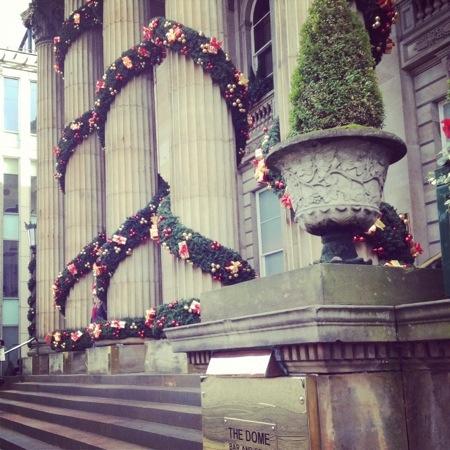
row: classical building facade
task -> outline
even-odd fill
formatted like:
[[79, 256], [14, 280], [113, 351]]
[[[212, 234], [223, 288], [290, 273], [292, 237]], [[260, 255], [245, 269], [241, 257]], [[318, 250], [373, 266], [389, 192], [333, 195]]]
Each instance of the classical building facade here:
[[[265, 129], [279, 118], [281, 140], [288, 135], [289, 83], [296, 62], [299, 30], [307, 15], [311, 0], [128, 0], [108, 0], [103, 3], [103, 27], [87, 31], [68, 48], [63, 78], [54, 71], [53, 37], [59, 34], [60, 21], [85, 3], [80, 0], [64, 0], [64, 11], [50, 0], [34, 0], [24, 22], [33, 29], [38, 59], [38, 250], [37, 259], [38, 337], [42, 339], [51, 329], [83, 327], [89, 322], [92, 303], [92, 275], [84, 276], [69, 293], [65, 318], [54, 307], [51, 293], [54, 280], [67, 262], [102, 230], [110, 237], [123, 221], [145, 205], [155, 193], [158, 173], [171, 185], [171, 209], [187, 226], [238, 251], [263, 276], [307, 266], [320, 256], [320, 242], [291, 221], [289, 211], [283, 209], [272, 192], [255, 181], [252, 163], [254, 150], [259, 147]], [[425, 249], [418, 262], [422, 262], [441, 251], [434, 188], [425, 181], [428, 172], [435, 168], [437, 154], [443, 143], [439, 122], [448, 112], [447, 96], [450, 47], [450, 9], [448, 1], [402, 0], [397, 3], [401, 18], [393, 33], [395, 47], [376, 68], [386, 108], [385, 129], [405, 139], [409, 154], [390, 169], [384, 199], [409, 217], [412, 233]], [[253, 126], [242, 163], [235, 165], [233, 122], [218, 89], [201, 69], [178, 55], [169, 54], [165, 62], [151, 73], [133, 79], [118, 95], [108, 114], [105, 130], [105, 151], [94, 134], [83, 140], [67, 167], [64, 195], [53, 178], [54, 162], [52, 151], [64, 126], [93, 106], [96, 84], [106, 68], [126, 50], [141, 41], [142, 27], [157, 15], [163, 15], [221, 40], [236, 66], [256, 80], [251, 111]], [[111, 279], [108, 294], [108, 316], [116, 318], [140, 316], [148, 307], [178, 298], [195, 296], [221, 286], [197, 268], [175, 258], [151, 243], [139, 247], [119, 267]]]
[[[29, 278], [28, 265], [30, 257], [30, 249], [24, 222], [36, 221], [37, 208], [36, 203], [37, 182], [36, 171], [36, 102], [37, 90], [36, 73], [37, 69], [36, 55], [7, 49], [0, 49], [0, 130], [1, 141], [0, 154], [1, 212], [1, 226], [2, 230], [0, 272], [3, 287], [0, 304], [0, 333], [8, 348], [28, 339], [27, 299], [29, 294], [27, 283]], [[13, 365], [17, 365], [18, 351], [9, 357]]]

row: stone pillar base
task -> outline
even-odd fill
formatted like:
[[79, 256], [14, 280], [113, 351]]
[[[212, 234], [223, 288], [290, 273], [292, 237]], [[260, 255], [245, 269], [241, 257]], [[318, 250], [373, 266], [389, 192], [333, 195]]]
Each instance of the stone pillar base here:
[[173, 352], [171, 344], [166, 340], [156, 340], [152, 341], [147, 341], [145, 344], [146, 349], [145, 356], [145, 372], [156, 373], [188, 373], [188, 360], [186, 354], [178, 353]]
[[[233, 354], [232, 366], [237, 374], [242, 374], [242, 367], [248, 367], [247, 355], [255, 349], [270, 349], [286, 375], [276, 379], [280, 384], [274, 399], [264, 387], [277, 382], [270, 379], [253, 380], [250, 376], [228, 379], [208, 375], [202, 384], [203, 396], [204, 449], [255, 447], [252, 437], [278, 443], [278, 448], [304, 450], [382, 449], [387, 450], [447, 450], [450, 437], [448, 422], [450, 415], [450, 299], [445, 299], [440, 271], [395, 269], [382, 267], [352, 266], [324, 264], [261, 279], [202, 295], [202, 322], [191, 326], [165, 330], [174, 351], [187, 352], [189, 361], [202, 368], [223, 351]], [[296, 410], [300, 396], [288, 383], [299, 378], [305, 379], [305, 413]], [[289, 398], [292, 415], [286, 421], [281, 412], [283, 398]], [[283, 440], [288, 435], [293, 441], [287, 444]], [[256, 447], [264, 448], [258, 440]]]
[[54, 375], [59, 375], [64, 373], [64, 360], [63, 353], [53, 353], [48, 355], [49, 359], [49, 374]]
[[36, 355], [32, 356], [32, 374], [35, 375], [40, 375], [49, 374], [49, 355], [47, 354], [45, 355]]
[[25, 357], [23, 358], [22, 359], [22, 374], [25, 375], [31, 375], [32, 373], [32, 357]]
[[87, 373], [87, 368], [86, 355], [85, 351], [78, 351], [74, 352], [63, 352], [63, 370], [64, 374], [83, 374]]

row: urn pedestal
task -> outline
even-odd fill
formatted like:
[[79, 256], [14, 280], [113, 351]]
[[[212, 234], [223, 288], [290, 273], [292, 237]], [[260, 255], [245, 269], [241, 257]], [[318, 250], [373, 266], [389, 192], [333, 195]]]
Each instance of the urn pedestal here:
[[280, 170], [286, 182], [287, 190], [291, 197], [296, 219], [309, 233], [322, 236], [323, 246], [321, 262], [359, 262], [353, 244], [353, 236], [358, 233], [365, 232], [376, 220], [380, 213], [379, 208], [388, 166], [401, 159], [406, 153], [406, 147], [402, 140], [393, 134], [370, 128], [355, 127], [353, 128], [339, 128], [317, 131], [297, 136], [281, 143], [272, 149], [267, 159], [268, 166]]

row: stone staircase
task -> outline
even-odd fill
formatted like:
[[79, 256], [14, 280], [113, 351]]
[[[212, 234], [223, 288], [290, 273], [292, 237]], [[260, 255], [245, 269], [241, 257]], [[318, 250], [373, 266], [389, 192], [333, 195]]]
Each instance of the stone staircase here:
[[9, 450], [23, 449], [30, 450], [72, 449], [85, 450], [97, 449], [120, 450], [150, 449], [179, 450], [202, 450], [201, 420], [200, 377], [196, 375], [138, 374], [116, 375], [81, 375], [29, 375], [12, 382], [0, 392], [0, 449]]

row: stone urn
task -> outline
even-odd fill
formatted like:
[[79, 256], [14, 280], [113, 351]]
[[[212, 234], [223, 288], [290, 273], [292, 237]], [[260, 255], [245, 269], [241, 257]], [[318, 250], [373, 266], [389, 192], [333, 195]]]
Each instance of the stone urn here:
[[279, 169], [284, 177], [291, 198], [296, 220], [311, 234], [322, 236], [323, 248], [320, 262], [333, 262], [362, 263], [357, 257], [353, 242], [353, 235], [367, 231], [380, 215], [379, 209], [388, 166], [401, 159], [406, 153], [406, 147], [403, 141], [395, 135], [372, 128], [355, 126], [316, 131], [296, 136], [277, 145], [271, 150], [267, 159], [267, 167]]

